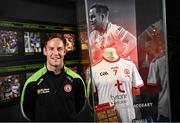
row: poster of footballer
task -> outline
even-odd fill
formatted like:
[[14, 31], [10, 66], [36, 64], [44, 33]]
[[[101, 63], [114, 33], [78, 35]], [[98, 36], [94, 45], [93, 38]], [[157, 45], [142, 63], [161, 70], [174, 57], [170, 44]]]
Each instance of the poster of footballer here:
[[[136, 110], [133, 105], [137, 99], [134, 95], [140, 95], [139, 90], [144, 84], [142, 79], [138, 71], [137, 43], [136, 32], [135, 4], [135, 0], [111, 0], [113, 1], [105, 0], [87, 0], [87, 11], [89, 26], [88, 24], [89, 34], [89, 39], [88, 43], [90, 48], [89, 49], [90, 56], [91, 62], [91, 74], [92, 85], [92, 89], [94, 94], [94, 98], [95, 108], [100, 106], [103, 110], [103, 112], [108, 112], [102, 106], [108, 103], [110, 107], [114, 107], [117, 112], [118, 118], [113, 122], [117, 122], [117, 119], [121, 122], [129, 122], [134, 120], [140, 113], [135, 112], [140, 112], [138, 108]], [[133, 94], [132, 90], [136, 88], [137, 92]], [[97, 118], [97, 120], [101, 117]], [[106, 120], [110, 118], [106, 118]]]
[[[93, 95], [94, 107], [102, 106], [105, 104], [109, 103], [110, 107], [114, 107], [118, 115], [118, 120], [123, 122], [156, 121], [163, 121], [166, 117], [165, 121], [169, 121], [168, 111], [159, 110], [159, 105], [168, 103], [167, 99], [164, 95], [168, 96], [167, 84], [158, 84], [160, 78], [164, 76], [165, 80], [161, 81], [168, 81], [166, 66], [165, 44], [163, 40], [163, 29], [161, 24], [163, 24], [162, 11], [162, 4], [160, 0], [157, 1], [157, 6], [153, 6], [155, 3], [149, 0], [148, 3], [141, 4], [146, 1], [124, 0], [86, 0], [86, 13], [88, 20], [88, 40], [90, 59], [91, 64], [90, 69], [91, 74], [89, 74], [91, 81], [91, 87]], [[146, 60], [151, 57], [142, 56], [147, 50], [149, 54], [154, 54], [151, 66], [149, 63], [148, 72], [142, 71], [142, 65], [146, 66]], [[143, 11], [146, 7], [153, 10], [151, 14], [155, 15], [160, 14], [158, 17], [147, 18], [147, 21], [144, 21], [141, 15], [147, 16], [150, 14]], [[153, 87], [151, 91], [147, 93], [144, 91], [147, 86], [154, 86], [154, 84], [156, 89]], [[144, 33], [149, 36], [147, 39], [154, 39], [154, 42], [145, 42]], [[165, 92], [160, 93], [160, 88], [164, 88]], [[157, 72], [163, 68], [164, 73], [159, 73]], [[158, 116], [159, 111], [165, 113]], [[162, 100], [158, 100], [162, 94]], [[143, 57], [145, 62], [140, 59]], [[143, 49], [142, 46], [144, 47], [144, 51], [140, 51]], [[155, 77], [159, 74], [159, 78]]]
[[91, 50], [92, 63], [95, 64], [101, 60], [102, 60], [103, 52], [105, 48], [107, 48], [111, 47], [115, 48], [118, 55], [124, 58], [133, 60], [133, 61], [137, 66], [137, 43], [136, 38], [135, 9], [134, 1], [130, 0], [125, 0], [127, 1], [121, 0], [122, 1], [114, 0], [110, 1], [106, 0], [87, 0], [88, 8], [88, 13], [87, 13], [89, 20], [89, 33], [90, 31], [89, 38], [89, 46]]

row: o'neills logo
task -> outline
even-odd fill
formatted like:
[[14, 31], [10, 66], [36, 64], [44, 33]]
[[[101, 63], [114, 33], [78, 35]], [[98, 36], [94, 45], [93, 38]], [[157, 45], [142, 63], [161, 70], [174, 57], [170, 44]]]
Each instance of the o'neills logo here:
[[69, 84], [66, 84], [64, 87], [64, 91], [67, 92], [71, 92], [72, 88], [73, 87]]
[[50, 93], [50, 89], [48, 88], [44, 88], [42, 89], [37, 89], [37, 94], [43, 94]]

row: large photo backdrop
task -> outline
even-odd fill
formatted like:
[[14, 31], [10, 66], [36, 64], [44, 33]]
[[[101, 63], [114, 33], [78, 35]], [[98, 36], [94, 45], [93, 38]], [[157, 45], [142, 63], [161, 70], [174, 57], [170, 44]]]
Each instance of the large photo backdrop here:
[[[93, 0], [87, 0], [87, 6], [86, 11], [87, 11], [89, 39], [89, 51], [91, 64], [89, 72], [89, 78], [91, 81], [91, 92], [93, 96], [94, 106], [96, 112], [95, 115], [97, 121], [121, 121], [125, 122], [132, 121], [137, 118], [135, 116], [140, 114], [140, 110], [132, 105], [139, 100], [140, 89], [144, 84], [142, 79], [138, 71], [137, 41], [136, 34], [136, 26], [135, 5], [135, 1], [129, 0], [125, 1], [123, 0], [119, 1], [115, 0], [111, 1]], [[107, 115], [103, 114], [106, 113]]]
[[85, 0], [86, 10], [88, 43], [90, 60], [90, 66], [87, 71], [87, 78], [90, 83], [89, 91], [92, 96], [92, 103], [90, 103], [95, 111], [96, 121], [131, 121], [135, 122], [144, 121], [148, 122], [151, 121], [170, 121], [169, 99], [168, 72], [167, 65], [166, 44], [164, 28], [163, 9], [163, 4], [161, 0], [146, 1], [140, 0], [141, 1], [125, 0], [114, 0], [110, 1], [106, 0]]

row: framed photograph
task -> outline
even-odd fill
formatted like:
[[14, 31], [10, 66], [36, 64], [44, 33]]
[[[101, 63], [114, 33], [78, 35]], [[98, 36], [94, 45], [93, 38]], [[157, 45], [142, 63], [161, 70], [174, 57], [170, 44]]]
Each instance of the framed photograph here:
[[18, 53], [18, 31], [6, 30], [0, 30], [0, 56], [10, 56], [17, 55]]
[[11, 74], [7, 75], [0, 75], [0, 103], [9, 102], [13, 101], [14, 100], [19, 98], [20, 96], [20, 88], [22, 81], [22, 75], [18, 74]]
[[36, 32], [34, 30], [33, 32], [25, 31], [24, 34], [24, 41], [25, 53], [26, 55], [38, 53], [42, 52], [41, 41], [40, 32]]

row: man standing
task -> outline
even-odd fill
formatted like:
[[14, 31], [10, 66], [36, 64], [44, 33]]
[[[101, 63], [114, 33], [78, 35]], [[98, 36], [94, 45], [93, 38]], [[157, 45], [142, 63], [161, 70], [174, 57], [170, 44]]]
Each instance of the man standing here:
[[71, 70], [64, 65], [64, 57], [66, 53], [65, 47], [66, 45], [65, 40], [58, 36], [51, 36], [47, 41], [43, 50], [43, 52], [47, 59], [46, 61], [46, 65], [35, 73], [27, 80], [24, 86], [21, 97], [21, 109], [23, 116], [27, 119], [31, 121], [77, 121], [78, 113], [82, 111], [86, 101], [86, 94], [84, 82], [80, 76], [76, 73]]

